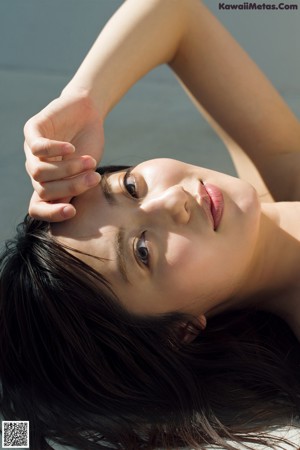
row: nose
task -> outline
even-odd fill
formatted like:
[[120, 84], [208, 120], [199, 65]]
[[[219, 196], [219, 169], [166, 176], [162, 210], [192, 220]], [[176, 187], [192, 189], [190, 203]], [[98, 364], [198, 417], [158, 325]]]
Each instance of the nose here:
[[189, 197], [188, 193], [184, 190], [182, 186], [177, 185], [171, 187], [156, 195], [152, 197], [148, 198], [146, 197], [141, 205], [141, 209], [145, 212], [149, 214], [151, 213], [156, 215], [159, 214], [165, 214], [169, 215], [172, 220], [177, 224], [186, 224], [190, 221], [191, 209], [189, 203]]

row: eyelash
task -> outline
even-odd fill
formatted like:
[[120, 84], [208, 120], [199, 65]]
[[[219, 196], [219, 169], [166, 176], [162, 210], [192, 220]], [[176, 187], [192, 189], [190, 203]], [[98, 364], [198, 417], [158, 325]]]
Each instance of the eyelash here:
[[[134, 248], [134, 252], [135, 256], [138, 261], [138, 263], [143, 265], [149, 268], [150, 264], [150, 252], [148, 247], [146, 244], [146, 231], [144, 231], [139, 238], [135, 240]], [[131, 173], [132, 168], [129, 168], [126, 172], [123, 179], [123, 184], [126, 191], [131, 197], [137, 199], [139, 198], [137, 182], [135, 177]], [[146, 249], [146, 255], [139, 254], [139, 251], [141, 248]], [[134, 181], [128, 184], [130, 177]], [[134, 185], [134, 191], [128, 187]], [[144, 245], [139, 247], [140, 243], [144, 243]]]
[[[150, 253], [149, 249], [146, 244], [146, 232], [143, 232], [139, 238], [135, 241], [134, 250], [135, 255], [139, 262], [140, 263], [149, 268], [150, 264]], [[144, 255], [139, 254], [139, 251], [141, 248], [146, 249], [146, 256]], [[139, 247], [139, 245], [142, 241], [144, 244], [143, 246]], [[146, 257], [146, 262], [145, 260]]]
[[[129, 168], [126, 172], [123, 179], [123, 184], [125, 189], [130, 196], [137, 199], [138, 197], [139, 199], [137, 185], [135, 177], [131, 174], [131, 168]], [[131, 185], [134, 185], [134, 192], [127, 187]], [[127, 184], [130, 178], [134, 179], [134, 183], [131, 183]]]

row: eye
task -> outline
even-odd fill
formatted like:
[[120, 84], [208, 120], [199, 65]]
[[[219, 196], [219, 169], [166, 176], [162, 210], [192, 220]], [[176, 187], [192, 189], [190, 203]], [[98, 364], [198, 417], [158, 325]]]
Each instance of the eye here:
[[127, 170], [124, 176], [123, 183], [126, 190], [129, 194], [130, 196], [134, 198], [138, 198], [137, 185], [135, 177], [132, 175], [130, 170], [131, 169]]
[[139, 262], [148, 267], [149, 267], [150, 260], [150, 256], [149, 249], [148, 249], [145, 237], [145, 232], [143, 232], [140, 237], [136, 242], [135, 249], [135, 255]]

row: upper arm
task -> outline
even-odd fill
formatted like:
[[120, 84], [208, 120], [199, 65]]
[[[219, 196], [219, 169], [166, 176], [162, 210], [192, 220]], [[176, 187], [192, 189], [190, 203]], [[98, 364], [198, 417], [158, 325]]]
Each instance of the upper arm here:
[[228, 147], [237, 166], [245, 164], [240, 152], [245, 152], [255, 166], [275, 200], [297, 200], [300, 192], [299, 172], [300, 162], [300, 123], [271, 84], [256, 65], [228, 32], [200, 1], [190, 1], [189, 24], [173, 60], [169, 63], [171, 67], [202, 108], [211, 116], [219, 128], [220, 136]]

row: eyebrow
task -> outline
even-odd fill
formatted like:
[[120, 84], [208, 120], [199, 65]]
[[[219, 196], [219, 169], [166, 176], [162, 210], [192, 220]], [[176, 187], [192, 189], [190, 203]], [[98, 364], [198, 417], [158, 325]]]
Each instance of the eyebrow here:
[[[124, 228], [119, 228], [115, 235], [114, 242], [114, 246], [117, 258], [117, 263], [118, 269], [121, 274], [123, 279], [126, 283], [130, 283], [128, 277], [126, 265], [125, 248], [125, 233]], [[101, 177], [100, 184], [102, 188], [104, 196], [107, 201], [109, 205], [116, 205], [117, 203], [110, 185], [108, 181], [109, 174], [104, 173]]]
[[112, 191], [110, 183], [108, 181], [109, 174], [105, 173], [101, 176], [100, 183], [100, 185], [103, 191], [104, 196], [108, 203], [112, 205], [116, 205], [116, 203], [117, 203]]
[[126, 265], [125, 250], [125, 233], [123, 228], [119, 228], [118, 231], [115, 236], [115, 241], [114, 246], [116, 250], [118, 268], [121, 274], [123, 279], [125, 282], [130, 284], [128, 277]]

